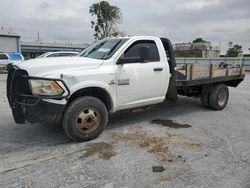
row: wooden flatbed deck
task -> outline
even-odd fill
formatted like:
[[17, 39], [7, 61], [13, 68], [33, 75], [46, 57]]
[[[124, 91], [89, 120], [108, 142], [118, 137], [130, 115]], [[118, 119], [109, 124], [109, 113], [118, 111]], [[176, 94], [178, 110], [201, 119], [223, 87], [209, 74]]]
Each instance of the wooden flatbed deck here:
[[177, 72], [176, 83], [177, 87], [186, 86], [191, 86], [204, 85], [216, 83], [226, 83], [227, 85], [236, 87], [244, 78], [245, 76], [245, 72], [244, 68], [240, 67], [241, 68], [232, 67], [228, 68], [222, 67], [221, 68], [219, 64], [177, 64]]

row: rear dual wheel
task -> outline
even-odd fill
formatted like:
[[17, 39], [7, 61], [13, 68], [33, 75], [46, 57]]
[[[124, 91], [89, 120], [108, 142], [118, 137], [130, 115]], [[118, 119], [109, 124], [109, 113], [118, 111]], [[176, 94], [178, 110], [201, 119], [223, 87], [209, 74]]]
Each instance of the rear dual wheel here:
[[211, 108], [215, 110], [220, 110], [224, 109], [228, 102], [229, 95], [229, 91], [227, 86], [224, 84], [220, 84], [215, 86], [214, 85], [212, 92], [208, 94], [202, 95], [201, 98], [201, 102], [203, 106]]

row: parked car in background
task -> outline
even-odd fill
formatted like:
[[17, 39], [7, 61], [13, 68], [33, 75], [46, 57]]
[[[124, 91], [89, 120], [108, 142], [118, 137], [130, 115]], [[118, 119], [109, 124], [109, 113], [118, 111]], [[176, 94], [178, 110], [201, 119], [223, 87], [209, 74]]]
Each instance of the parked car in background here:
[[48, 52], [41, 55], [35, 58], [42, 58], [57, 57], [61, 57], [72, 56], [76, 56], [80, 53], [76, 52], [64, 51], [66, 52], [61, 51], [59, 52]]
[[7, 65], [11, 63], [15, 63], [20, 61], [24, 61], [24, 56], [23, 58], [22, 54], [15, 52], [11, 52], [9, 53], [0, 53], [0, 72], [7, 72]]

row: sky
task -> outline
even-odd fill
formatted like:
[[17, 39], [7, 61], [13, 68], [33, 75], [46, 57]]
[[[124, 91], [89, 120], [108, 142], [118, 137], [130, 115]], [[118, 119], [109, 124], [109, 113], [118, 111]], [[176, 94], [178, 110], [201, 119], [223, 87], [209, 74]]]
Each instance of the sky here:
[[[122, 13], [122, 21], [118, 26], [119, 30], [124, 32], [128, 35], [150, 35], [170, 38], [174, 43], [179, 42], [189, 42], [200, 36], [207, 41], [211, 41], [214, 46], [219, 46], [223, 54], [228, 47], [228, 42], [238, 43], [243, 46], [245, 52], [249, 53], [250, 43], [250, 0], [106, 0], [111, 4], [120, 8]], [[21, 35], [21, 40], [28, 41], [35, 41], [37, 38], [37, 31], [39, 31], [42, 41], [52, 42], [65, 42], [69, 41], [73, 43], [92, 43], [94, 39], [90, 23], [92, 19], [89, 10], [90, 5], [100, 1], [94, 0], [13, 0], [0, 0], [0, 26], [11, 29], [15, 32]]]

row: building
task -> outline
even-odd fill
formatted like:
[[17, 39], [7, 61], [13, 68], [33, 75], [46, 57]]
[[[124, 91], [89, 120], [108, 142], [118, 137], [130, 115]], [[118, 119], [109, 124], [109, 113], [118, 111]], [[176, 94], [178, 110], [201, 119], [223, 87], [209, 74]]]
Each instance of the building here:
[[211, 42], [203, 41], [205, 42], [184, 43], [177, 43], [174, 45], [175, 55], [177, 57], [200, 57], [207, 58], [216, 57], [220, 57], [220, 51], [218, 48], [214, 47], [212, 47]]
[[17, 52], [22, 53], [22, 55], [26, 58], [24, 59], [34, 58], [42, 54], [47, 52], [66, 51], [74, 51], [79, 52], [86, 48], [89, 45], [85, 44], [74, 44], [67, 42], [69, 43], [58, 43], [54, 42], [50, 43], [43, 43], [42, 41], [38, 42], [34, 42], [20, 41], [20, 36], [12, 31], [12, 29], [6, 29], [2, 26], [0, 29], [0, 52], [6, 52], [4, 53], [13, 52]]
[[0, 52], [6, 52], [4, 53], [13, 52], [21, 52], [20, 41], [20, 36], [15, 33], [10, 29], [6, 29], [3, 27], [1, 27], [0, 30]]
[[81, 44], [63, 43], [55, 43], [57, 42], [52, 43], [34, 42], [29, 42], [21, 41], [21, 51], [25, 59], [34, 58], [42, 54], [47, 52], [66, 51], [74, 51], [79, 52], [86, 48], [89, 45], [85, 44]]

